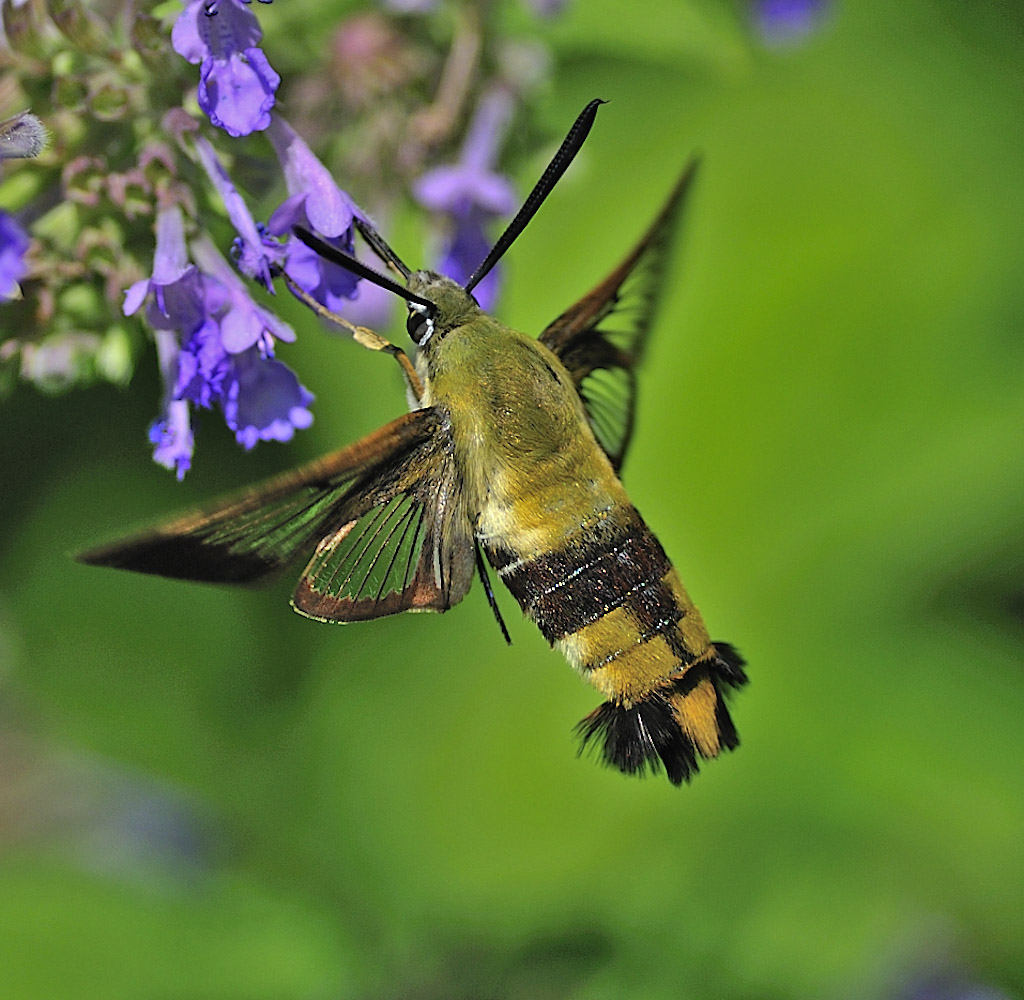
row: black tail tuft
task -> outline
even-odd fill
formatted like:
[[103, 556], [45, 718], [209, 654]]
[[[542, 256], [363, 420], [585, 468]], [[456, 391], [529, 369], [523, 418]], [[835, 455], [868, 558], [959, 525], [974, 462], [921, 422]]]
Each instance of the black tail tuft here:
[[744, 668], [747, 662], [734, 646], [728, 643], [715, 641], [713, 645], [717, 654], [714, 663], [714, 672], [727, 688], [736, 689], [743, 686], [749, 681]]
[[581, 753], [595, 740], [600, 740], [603, 761], [627, 774], [656, 773], [663, 766], [670, 781], [677, 786], [690, 778], [698, 769], [694, 744], [683, 735], [670, 704], [662, 694], [655, 692], [642, 701], [629, 707], [612, 701], [606, 702], [579, 723], [576, 730], [581, 739]]
[[723, 749], [735, 749], [739, 739], [725, 703], [725, 694], [747, 683], [743, 659], [732, 646], [715, 643], [716, 658], [689, 668], [685, 674], [633, 704], [611, 701], [605, 702], [577, 725], [576, 732], [582, 738], [580, 753], [595, 743], [603, 761], [627, 774], [656, 773], [663, 768], [671, 783], [678, 786], [698, 772], [698, 758], [714, 758]]

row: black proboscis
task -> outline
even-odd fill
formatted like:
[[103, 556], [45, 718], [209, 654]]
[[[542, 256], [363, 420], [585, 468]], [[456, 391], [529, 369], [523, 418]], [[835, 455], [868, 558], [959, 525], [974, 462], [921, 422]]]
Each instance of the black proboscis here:
[[294, 226], [292, 230], [296, 237], [312, 250], [325, 259], [337, 264], [364, 279], [399, 296], [408, 302], [416, 303], [425, 307], [431, 317], [436, 314], [437, 307], [427, 299], [412, 292], [389, 277], [384, 275], [350, 255], [331, 245], [302, 226]]
[[383, 262], [391, 264], [404, 278], [408, 279], [412, 270], [399, 258], [397, 254], [369, 222], [356, 216], [354, 220], [354, 225], [373, 251]]

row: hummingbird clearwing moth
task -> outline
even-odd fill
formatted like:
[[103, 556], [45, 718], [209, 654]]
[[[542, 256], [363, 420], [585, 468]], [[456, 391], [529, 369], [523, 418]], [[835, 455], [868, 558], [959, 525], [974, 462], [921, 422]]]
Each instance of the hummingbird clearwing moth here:
[[664, 770], [673, 785], [691, 779], [699, 763], [739, 744], [725, 698], [746, 682], [743, 660], [729, 644], [713, 642], [669, 558], [626, 495], [618, 476], [633, 430], [636, 372], [655, 314], [671, 239], [698, 165], [690, 162], [646, 233], [613, 271], [533, 339], [482, 312], [471, 293], [529, 221], [582, 145], [602, 101], [585, 108], [521, 210], [465, 287], [432, 271], [411, 271], [365, 220], [356, 225], [372, 249], [402, 282], [377, 272], [301, 228], [295, 234], [317, 252], [406, 299], [408, 333], [417, 348], [415, 366], [399, 347], [336, 316], [366, 346], [391, 353], [400, 361], [414, 405], [410, 412], [347, 448], [213, 505], [78, 556], [82, 562], [205, 582], [243, 583], [258, 580], [301, 558], [308, 559], [291, 601], [297, 612], [320, 621], [345, 623], [406, 611], [445, 611], [461, 601], [478, 573], [495, 616], [508, 639], [487, 574], [489, 563], [544, 636], [607, 700], [577, 726], [584, 747], [594, 743], [602, 760], [628, 774]]

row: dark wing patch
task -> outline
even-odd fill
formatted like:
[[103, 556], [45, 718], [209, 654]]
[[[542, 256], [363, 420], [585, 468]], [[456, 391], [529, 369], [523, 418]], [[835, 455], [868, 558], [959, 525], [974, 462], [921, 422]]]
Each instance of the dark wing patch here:
[[541, 333], [540, 340], [560, 358], [575, 382], [596, 437], [616, 471], [621, 466], [632, 435], [636, 390], [634, 370], [641, 358], [658, 303], [678, 217], [697, 170], [698, 160], [690, 161], [659, 214], [633, 250], [604, 280], [556, 319]]
[[210, 507], [194, 511], [127, 538], [79, 554], [76, 558], [83, 563], [121, 568], [175, 578], [218, 583], [248, 583], [264, 577], [289, 564], [312, 545], [333, 524], [361, 516], [367, 506], [382, 501], [382, 490], [404, 478], [399, 472], [415, 465], [418, 455], [432, 447], [435, 435], [444, 434], [443, 421], [432, 408], [406, 414], [355, 444], [305, 466], [237, 494]]

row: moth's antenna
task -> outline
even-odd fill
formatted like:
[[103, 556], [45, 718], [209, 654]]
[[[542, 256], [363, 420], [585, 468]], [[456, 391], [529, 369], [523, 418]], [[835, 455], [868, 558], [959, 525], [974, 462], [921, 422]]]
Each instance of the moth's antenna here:
[[581, 148], [594, 122], [598, 107], [606, 102], [596, 98], [586, 106], [573, 124], [560, 147], [519, 211], [482, 263], [478, 267], [464, 287], [468, 293], [486, 276], [525, 228]]
[[292, 231], [296, 237], [320, 256], [346, 269], [364, 279], [401, 297], [408, 302], [419, 304], [427, 309], [427, 315], [433, 317], [437, 310], [436, 304], [410, 291], [390, 278], [369, 267], [352, 256], [327, 243], [302, 226], [293, 226]]
[[355, 217], [354, 225], [380, 260], [393, 266], [405, 280], [410, 277], [411, 271], [390, 247], [379, 233], [365, 220]]

